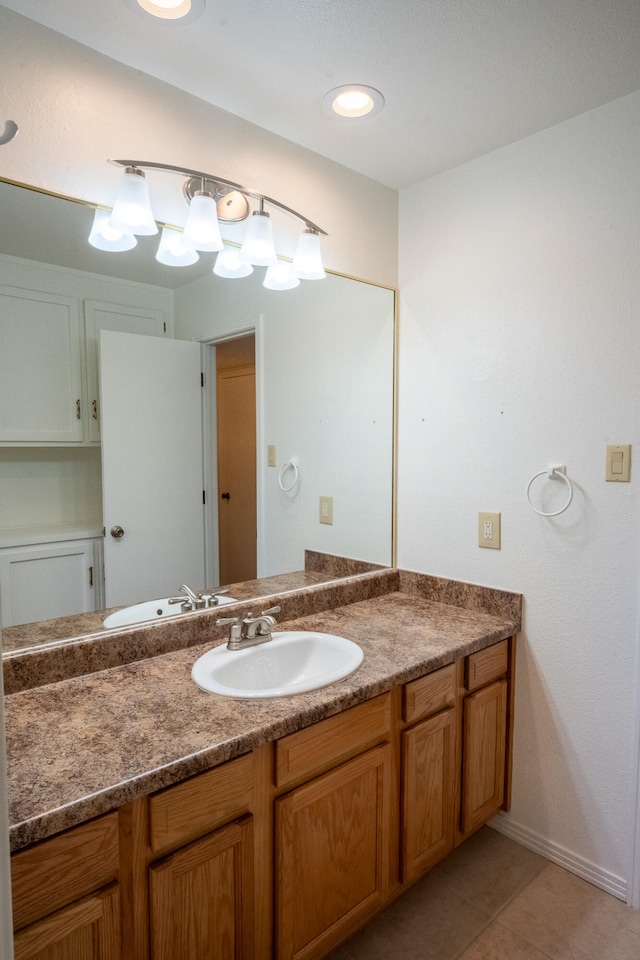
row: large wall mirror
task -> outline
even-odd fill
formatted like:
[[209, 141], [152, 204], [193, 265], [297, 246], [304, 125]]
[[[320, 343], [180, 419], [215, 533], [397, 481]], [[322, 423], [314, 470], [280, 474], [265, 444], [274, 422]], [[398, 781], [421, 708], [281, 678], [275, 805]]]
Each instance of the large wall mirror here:
[[[105, 570], [92, 554], [90, 589], [110, 608], [174, 594], [182, 582], [199, 589], [277, 577], [304, 568], [306, 550], [382, 565], [392, 564], [395, 291], [335, 274], [284, 292], [263, 288], [264, 267], [243, 279], [221, 279], [212, 273], [214, 254], [202, 254], [199, 263], [177, 269], [155, 262], [157, 238], [141, 237], [135, 250], [111, 254], [88, 246], [93, 210], [89, 205], [0, 181], [0, 285], [4, 300], [0, 315], [2, 381], [0, 403], [0, 583], [5, 583], [8, 560], [22, 549], [30, 560], [45, 561], [37, 551], [65, 530], [74, 543], [104, 543]], [[54, 586], [51, 596], [0, 597], [14, 611], [4, 636], [20, 631], [20, 647], [28, 646], [29, 622], [56, 618], [63, 636], [50, 631], [50, 639], [85, 634], [103, 620], [62, 619]], [[51, 317], [65, 333], [58, 363], [73, 410], [57, 409], [57, 384], [39, 375], [38, 356], [54, 357], [59, 344], [48, 341]], [[205, 374], [188, 414], [179, 413], [172, 389], [190, 376], [193, 364]], [[195, 528], [180, 546], [170, 520], [185, 528], [187, 512], [194, 516]], [[167, 574], [155, 561], [167, 544], [179, 564]], [[170, 486], [181, 465], [189, 492], [176, 494]], [[16, 591], [29, 596], [29, 565], [24, 563]], [[118, 573], [120, 558], [137, 541], [128, 572]], [[137, 459], [148, 472], [140, 484], [134, 476]], [[69, 550], [69, 578], [76, 576], [76, 555]], [[186, 435], [197, 438], [197, 451], [186, 452]], [[149, 513], [151, 527], [137, 529], [141, 514]], [[79, 354], [76, 370], [72, 340], [77, 335]], [[126, 531], [119, 541], [109, 533], [120, 526]], [[111, 420], [109, 395], [121, 420]]]

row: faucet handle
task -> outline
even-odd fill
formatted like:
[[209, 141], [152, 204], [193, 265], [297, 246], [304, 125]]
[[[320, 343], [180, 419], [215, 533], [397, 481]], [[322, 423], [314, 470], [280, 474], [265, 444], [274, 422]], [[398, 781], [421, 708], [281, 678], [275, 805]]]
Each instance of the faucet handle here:
[[216, 619], [216, 625], [219, 626], [229, 625], [230, 627], [228, 646], [229, 649], [234, 649], [233, 645], [239, 643], [242, 637], [242, 631], [240, 618], [236, 616], [237, 617], [223, 618]]
[[200, 596], [201, 601], [203, 601], [204, 607], [207, 608], [215, 607], [219, 605], [218, 596], [229, 592], [228, 590], [218, 590], [212, 589], [212, 592], [203, 592]]
[[169, 598], [168, 598], [167, 602], [172, 605], [176, 604], [180, 604], [185, 608], [185, 612], [190, 611], [194, 609], [193, 603], [189, 597], [185, 595], [181, 595]]
[[270, 615], [281, 612], [281, 606], [274, 606], [266, 610], [262, 611], [261, 616], [265, 616]]

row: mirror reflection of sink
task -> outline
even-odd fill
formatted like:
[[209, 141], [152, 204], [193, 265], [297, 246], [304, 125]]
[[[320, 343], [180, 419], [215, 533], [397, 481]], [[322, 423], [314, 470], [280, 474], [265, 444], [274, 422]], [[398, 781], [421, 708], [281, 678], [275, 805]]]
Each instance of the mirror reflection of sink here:
[[272, 633], [272, 640], [260, 645], [229, 652], [226, 643], [207, 652], [193, 666], [192, 677], [196, 684], [207, 691], [238, 699], [264, 698], [297, 694], [321, 688], [344, 678], [356, 670], [363, 660], [363, 651], [355, 642], [342, 637], [323, 633], [293, 631]]
[[[121, 609], [108, 616], [102, 623], [105, 628], [119, 627], [176, 615], [184, 612], [179, 604], [169, 604], [168, 598], [148, 601]], [[226, 595], [219, 595], [217, 605], [208, 609], [215, 609], [219, 606], [236, 602], [236, 600]]]

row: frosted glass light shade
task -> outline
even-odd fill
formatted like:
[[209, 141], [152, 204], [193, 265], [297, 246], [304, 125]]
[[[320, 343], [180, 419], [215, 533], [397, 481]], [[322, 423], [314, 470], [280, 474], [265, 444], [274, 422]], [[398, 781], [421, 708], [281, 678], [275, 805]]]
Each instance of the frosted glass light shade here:
[[126, 251], [134, 248], [137, 243], [135, 236], [121, 233], [109, 226], [111, 211], [96, 209], [93, 222], [88, 241], [94, 247], [104, 251], [117, 252]]
[[182, 242], [183, 234], [180, 232], [164, 226], [158, 250], [156, 254], [156, 260], [163, 264], [171, 266], [187, 266], [197, 262], [199, 258], [198, 253], [193, 250], [185, 248]]
[[113, 210], [108, 225], [114, 230], [125, 234], [154, 235], [159, 231], [153, 216], [150, 203], [148, 185], [144, 176], [141, 172], [130, 172], [126, 170], [122, 176]]
[[188, 249], [199, 250], [205, 252], [218, 251], [222, 250], [223, 246], [217, 214], [216, 202], [212, 196], [204, 193], [196, 193], [191, 200], [189, 211], [183, 234], [182, 246]]
[[320, 237], [317, 231], [312, 229], [305, 229], [298, 239], [295, 254], [293, 260], [293, 267], [295, 272], [300, 279], [324, 279], [326, 275], [323, 266], [320, 245]]
[[239, 254], [241, 261], [258, 266], [269, 266], [276, 263], [277, 259], [273, 239], [272, 226], [269, 214], [261, 210], [256, 210], [249, 221], [244, 241]]
[[270, 265], [267, 269], [263, 285], [265, 288], [275, 290], [283, 290], [292, 289], [300, 285], [300, 281], [293, 268], [293, 264], [285, 261], [278, 260], [275, 265]]
[[242, 262], [239, 258], [239, 250], [234, 247], [225, 247], [219, 252], [214, 265], [213, 272], [218, 276], [226, 278], [240, 278], [248, 276], [253, 272], [253, 266], [247, 263]]

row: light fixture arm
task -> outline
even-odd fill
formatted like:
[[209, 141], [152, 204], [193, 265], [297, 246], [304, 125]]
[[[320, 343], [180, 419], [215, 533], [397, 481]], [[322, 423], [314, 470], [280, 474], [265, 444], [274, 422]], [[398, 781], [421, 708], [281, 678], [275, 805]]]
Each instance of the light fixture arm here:
[[154, 169], [177, 174], [186, 177], [195, 178], [229, 187], [260, 202], [262, 210], [265, 202], [281, 210], [303, 222], [307, 228], [326, 236], [327, 232], [296, 211], [278, 201], [250, 188], [245, 187], [225, 178], [178, 166], [153, 162], [135, 160], [111, 159], [107, 162], [123, 167], [132, 167], [144, 169]]

